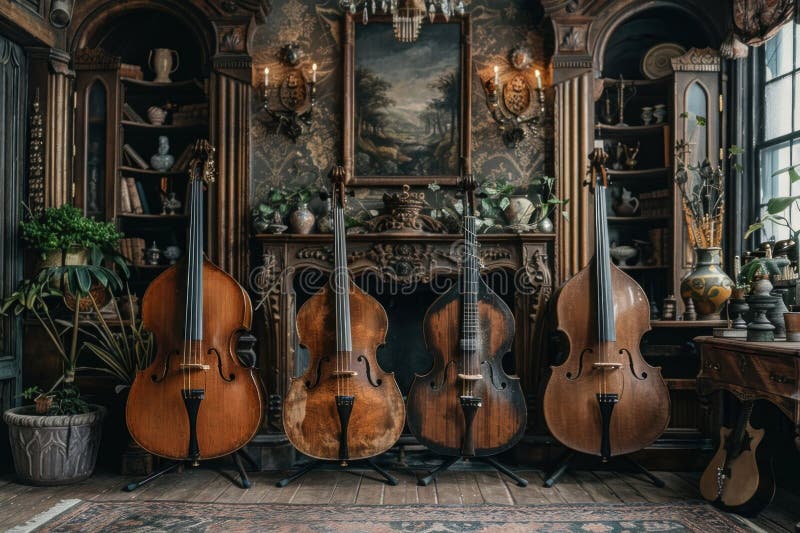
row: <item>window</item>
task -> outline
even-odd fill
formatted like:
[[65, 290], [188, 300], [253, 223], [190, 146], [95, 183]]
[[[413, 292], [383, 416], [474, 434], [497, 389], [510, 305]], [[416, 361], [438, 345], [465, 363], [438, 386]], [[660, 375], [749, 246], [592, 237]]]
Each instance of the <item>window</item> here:
[[[773, 177], [774, 173], [787, 167], [800, 165], [800, 26], [789, 22], [779, 33], [764, 45], [761, 54], [762, 62], [760, 90], [761, 114], [761, 126], [756, 145], [756, 151], [760, 167], [761, 201], [763, 206], [770, 198], [778, 196], [800, 195], [800, 183], [791, 185], [786, 174]], [[764, 240], [774, 236], [776, 240], [789, 238], [788, 228], [768, 223], [761, 234]], [[786, 213], [794, 227], [800, 227], [800, 213], [796, 211]]]

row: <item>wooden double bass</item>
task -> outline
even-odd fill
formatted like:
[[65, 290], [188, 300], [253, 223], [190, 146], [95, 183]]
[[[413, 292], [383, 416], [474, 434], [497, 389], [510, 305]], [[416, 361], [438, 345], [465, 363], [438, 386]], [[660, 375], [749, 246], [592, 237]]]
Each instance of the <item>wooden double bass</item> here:
[[428, 310], [424, 319], [424, 334], [427, 348], [434, 358], [430, 372], [415, 377], [408, 395], [408, 426], [413, 435], [423, 444], [438, 454], [454, 457], [487, 457], [507, 450], [520, 440], [525, 428], [527, 412], [519, 377], [505, 375], [501, 359], [511, 350], [514, 336], [514, 318], [509, 308], [491, 289], [481, 277], [474, 210], [475, 202], [475, 183], [470, 175], [464, 180], [463, 211], [464, 240], [463, 257], [459, 281], [447, 292], [438, 297]]
[[610, 261], [606, 213], [606, 191], [608, 179], [604, 163], [608, 156], [600, 149], [595, 149], [591, 156], [591, 177], [588, 184], [595, 196], [595, 255], [587, 266], [564, 284], [556, 294], [554, 306], [558, 331], [566, 338], [570, 351], [563, 363], [552, 367], [543, 398], [543, 414], [551, 434], [565, 446], [579, 452], [599, 456], [604, 459], [637, 451], [654, 442], [666, 428], [669, 418], [669, 393], [659, 368], [648, 365], [639, 351], [642, 335], [650, 329], [648, 299], [639, 285]]
[[335, 167], [331, 173], [334, 246], [334, 268], [328, 283], [316, 294], [304, 303], [298, 312], [296, 321], [300, 344], [306, 347], [310, 355], [309, 365], [303, 375], [292, 380], [284, 403], [283, 422], [285, 432], [290, 441], [301, 453], [317, 459], [342, 461], [365, 459], [381, 454], [397, 442], [404, 426], [405, 410], [402, 395], [393, 375], [382, 370], [377, 361], [375, 350], [384, 343], [388, 325], [387, 313], [378, 302], [355, 285], [349, 274], [347, 263], [344, 214], [346, 173], [343, 167]]
[[144, 327], [153, 333], [158, 351], [151, 365], [138, 373], [131, 387], [126, 407], [126, 422], [131, 435], [142, 448], [158, 456], [178, 460], [198, 461], [231, 454], [246, 445], [257, 433], [262, 417], [262, 393], [255, 369], [241, 364], [234, 352], [239, 334], [251, 327], [252, 305], [246, 292], [232, 277], [203, 257], [203, 187], [214, 175], [214, 149], [206, 140], [196, 142], [190, 167], [190, 218], [189, 239], [185, 261], [167, 269], [148, 286], [142, 301], [142, 318]]

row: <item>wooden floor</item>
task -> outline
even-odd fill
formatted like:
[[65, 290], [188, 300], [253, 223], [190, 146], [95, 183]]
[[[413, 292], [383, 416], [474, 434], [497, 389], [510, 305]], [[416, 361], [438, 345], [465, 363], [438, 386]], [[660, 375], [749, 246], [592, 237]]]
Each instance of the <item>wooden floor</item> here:
[[[252, 488], [244, 490], [230, 482], [233, 470], [217, 471], [203, 467], [165, 476], [138, 490], [130, 493], [120, 490], [130, 479], [102, 472], [79, 484], [61, 487], [41, 488], [17, 484], [8, 476], [0, 478], [0, 532], [23, 523], [63, 499], [74, 498], [103, 501], [116, 500], [173, 500], [199, 502], [217, 502], [317, 504], [398, 504], [409, 503], [464, 504], [496, 503], [505, 504], [531, 504], [599, 502], [661, 502], [699, 498], [695, 474], [658, 473], [668, 483], [665, 489], [657, 489], [638, 476], [602, 471], [567, 473], [553, 489], [542, 488], [542, 474], [538, 471], [520, 472], [531, 481], [528, 487], [522, 489], [491, 470], [457, 470], [445, 472], [429, 487], [420, 487], [411, 473], [396, 473], [400, 479], [399, 486], [389, 486], [379, 481], [373, 473], [337, 471], [315, 471], [285, 488], [276, 488], [274, 483], [282, 477], [280, 473], [251, 473]], [[775, 500], [753, 523], [769, 532], [793, 531], [795, 521], [800, 520], [800, 497], [780, 490]]]

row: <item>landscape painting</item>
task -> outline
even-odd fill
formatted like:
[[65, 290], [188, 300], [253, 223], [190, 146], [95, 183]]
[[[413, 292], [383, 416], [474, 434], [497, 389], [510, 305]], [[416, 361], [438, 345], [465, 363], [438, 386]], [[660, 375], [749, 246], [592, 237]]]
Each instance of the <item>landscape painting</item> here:
[[367, 178], [406, 178], [406, 182], [418, 182], [425, 178], [454, 178], [458, 176], [462, 151], [461, 124], [463, 119], [462, 92], [463, 61], [461, 43], [461, 25], [456, 23], [424, 24], [416, 43], [400, 43], [394, 39], [391, 24], [371, 22], [367, 25], [356, 24], [353, 80], [352, 129], [353, 167], [356, 180]]

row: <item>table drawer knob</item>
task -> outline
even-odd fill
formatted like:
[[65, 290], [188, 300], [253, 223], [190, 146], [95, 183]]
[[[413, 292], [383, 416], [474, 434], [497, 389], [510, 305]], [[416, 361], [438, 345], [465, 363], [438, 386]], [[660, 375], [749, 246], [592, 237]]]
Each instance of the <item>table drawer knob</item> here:
[[784, 375], [776, 373], [770, 373], [770, 380], [776, 383], [783, 384], [795, 384], [796, 380], [788, 377]]

